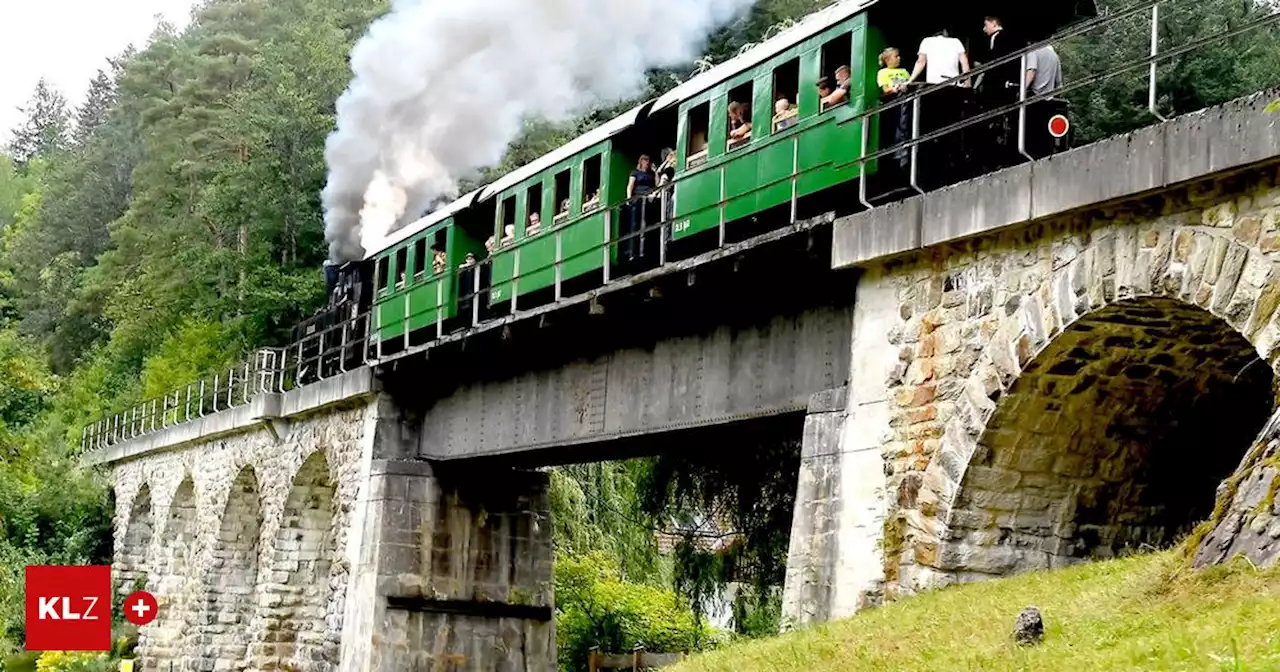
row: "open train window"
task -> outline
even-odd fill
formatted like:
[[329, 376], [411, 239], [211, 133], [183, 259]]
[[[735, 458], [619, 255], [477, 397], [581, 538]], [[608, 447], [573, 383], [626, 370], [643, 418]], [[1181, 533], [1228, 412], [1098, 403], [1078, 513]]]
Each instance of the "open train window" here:
[[425, 237], [416, 241], [414, 247], [414, 270], [413, 275], [416, 279], [424, 274], [426, 268], [427, 250], [427, 240]]
[[516, 197], [512, 196], [503, 200], [500, 209], [500, 218], [501, 228], [499, 245], [506, 245], [512, 242], [514, 238], [516, 206]]
[[[447, 267], [447, 229], [442, 228], [433, 233], [431, 246], [432, 254], [432, 274], [438, 274], [443, 273]], [[426, 243], [426, 239], [420, 242]]]
[[396, 287], [398, 288], [404, 285], [406, 278], [407, 255], [408, 251], [408, 247], [402, 247], [395, 252], [395, 267]]
[[748, 145], [752, 138], [752, 116], [753, 82], [748, 81], [730, 90], [728, 97], [727, 150], [732, 151]]
[[797, 58], [789, 61], [776, 68], [773, 73], [773, 94], [774, 108], [769, 111], [772, 116], [772, 132], [776, 133], [791, 127], [798, 121], [799, 111], [798, 101], [799, 97], [800, 62]]
[[[837, 86], [837, 71], [842, 67], [847, 68], [851, 65], [852, 53], [852, 33], [845, 33], [835, 37], [823, 45], [821, 52], [821, 76], [827, 78], [833, 92]], [[847, 103], [849, 99], [846, 99], [828, 104], [822, 103], [822, 112]]]
[[537, 235], [541, 231], [542, 225], [541, 217], [542, 203], [542, 184], [538, 183], [530, 187], [526, 192], [526, 211], [525, 234], [527, 236]]
[[583, 201], [582, 212], [587, 213], [600, 207], [601, 172], [602, 156], [597, 154], [585, 160], [583, 166]]
[[376, 262], [376, 267], [375, 291], [380, 292], [386, 289], [388, 285], [388, 280], [389, 272], [387, 258], [379, 258]]
[[687, 142], [686, 153], [686, 169], [693, 168], [703, 164], [707, 160], [710, 114], [710, 102], [705, 102], [691, 109], [688, 114]]
[[567, 169], [556, 174], [554, 178], [555, 190], [555, 195], [554, 202], [555, 210], [554, 221], [558, 224], [568, 219], [570, 212], [570, 197], [571, 172]]

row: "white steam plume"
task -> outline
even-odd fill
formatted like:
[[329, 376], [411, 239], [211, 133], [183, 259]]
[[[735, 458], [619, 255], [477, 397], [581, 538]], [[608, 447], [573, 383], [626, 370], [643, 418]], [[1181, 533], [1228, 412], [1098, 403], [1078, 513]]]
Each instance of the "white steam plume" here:
[[333, 261], [358, 259], [366, 248], [405, 220], [457, 196], [457, 180], [498, 162], [527, 119], [567, 120], [595, 105], [617, 102], [640, 92], [647, 69], [685, 64], [696, 58], [708, 32], [752, 5], [755, 0], [393, 0], [391, 12], [374, 23], [352, 51], [353, 81], [337, 103], [337, 129], [327, 140], [328, 183], [323, 193], [327, 239]]

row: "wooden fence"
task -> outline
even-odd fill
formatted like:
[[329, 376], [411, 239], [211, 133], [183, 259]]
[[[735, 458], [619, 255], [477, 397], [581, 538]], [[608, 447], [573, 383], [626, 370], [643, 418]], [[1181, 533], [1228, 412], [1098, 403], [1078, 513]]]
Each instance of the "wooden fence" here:
[[594, 648], [590, 651], [589, 662], [589, 672], [598, 672], [602, 670], [610, 670], [629, 669], [635, 671], [672, 666], [684, 658], [686, 654], [680, 653], [653, 653], [645, 651], [641, 646], [632, 652], [624, 654], [617, 654], [603, 653]]

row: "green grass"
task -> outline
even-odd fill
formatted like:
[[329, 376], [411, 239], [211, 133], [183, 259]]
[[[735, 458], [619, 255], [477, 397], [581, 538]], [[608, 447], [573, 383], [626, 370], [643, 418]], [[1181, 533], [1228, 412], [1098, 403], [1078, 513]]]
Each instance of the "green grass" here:
[[[768, 639], [744, 643], [689, 659], [669, 672], [728, 672], [840, 670], [876, 671], [1059, 670], [1098, 672], [1140, 670], [1280, 670], [1280, 570], [1259, 571], [1245, 560], [1202, 571], [1184, 570], [1185, 560], [1176, 550], [944, 589], [909, 598], [847, 619]], [[1012, 626], [1022, 607], [1039, 606], [1046, 621], [1046, 640], [1037, 647], [1017, 647], [1012, 640]]]

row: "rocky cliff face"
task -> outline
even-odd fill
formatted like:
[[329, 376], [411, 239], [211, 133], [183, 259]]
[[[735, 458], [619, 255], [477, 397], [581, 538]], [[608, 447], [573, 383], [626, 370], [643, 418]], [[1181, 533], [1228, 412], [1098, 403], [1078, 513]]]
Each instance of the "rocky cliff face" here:
[[1217, 504], [1209, 533], [1198, 543], [1192, 565], [1197, 568], [1222, 563], [1241, 554], [1260, 567], [1274, 565], [1280, 558], [1280, 503], [1277, 499], [1277, 492], [1280, 488], [1280, 409], [1270, 418], [1237, 470], [1219, 489]]

